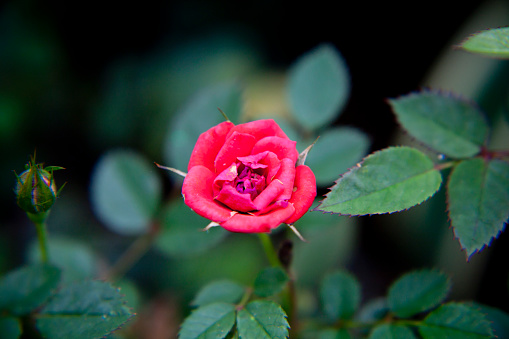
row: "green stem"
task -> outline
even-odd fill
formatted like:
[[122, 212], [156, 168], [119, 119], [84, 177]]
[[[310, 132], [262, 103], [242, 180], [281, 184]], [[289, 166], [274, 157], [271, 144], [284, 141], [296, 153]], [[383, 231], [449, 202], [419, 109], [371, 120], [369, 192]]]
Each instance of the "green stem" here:
[[42, 262], [44, 263], [48, 263], [49, 261], [48, 249], [47, 240], [47, 236], [46, 223], [44, 222], [36, 222], [35, 225], [37, 233], [38, 240], [40, 248]]
[[276, 267], [282, 267], [282, 265], [278, 257], [269, 235], [265, 233], [258, 233], [258, 235], [265, 253], [269, 262], [271, 266]]

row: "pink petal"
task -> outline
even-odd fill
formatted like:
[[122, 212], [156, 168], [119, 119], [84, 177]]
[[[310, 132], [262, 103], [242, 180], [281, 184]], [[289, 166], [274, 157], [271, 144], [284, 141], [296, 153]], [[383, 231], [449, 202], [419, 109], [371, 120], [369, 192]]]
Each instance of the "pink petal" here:
[[201, 165], [191, 167], [184, 180], [182, 188], [182, 194], [187, 205], [199, 215], [217, 223], [221, 223], [226, 221], [231, 218], [232, 211], [214, 200], [212, 187], [215, 175], [211, 170]]
[[233, 187], [231, 185], [225, 184], [219, 193], [215, 198], [218, 201], [224, 204], [229, 207], [233, 210], [241, 212], [247, 212], [255, 210], [256, 206], [252, 202], [250, 194], [244, 194], [240, 193]]
[[218, 153], [225, 143], [226, 137], [230, 130], [234, 127], [233, 123], [226, 121], [209, 129], [200, 135], [192, 152], [188, 166], [188, 172], [193, 166], [202, 165], [214, 172], [214, 162]]
[[257, 210], [262, 210], [275, 200], [284, 190], [285, 186], [280, 180], [274, 180], [254, 199], [253, 203], [256, 207]]
[[263, 151], [269, 151], [275, 153], [281, 161], [283, 158], [288, 158], [292, 160], [294, 164], [297, 160], [299, 155], [296, 146], [296, 141], [289, 140], [288, 138], [283, 138], [275, 136], [271, 136], [263, 138], [257, 141], [252, 150], [252, 154], [256, 154]]
[[274, 179], [274, 180], [278, 180], [283, 183], [284, 187], [284, 191], [282, 193], [278, 198], [278, 200], [287, 200], [291, 198], [293, 193], [295, 176], [296, 174], [296, 169], [293, 161], [285, 157], [281, 162], [281, 167]]
[[291, 217], [284, 221], [286, 224], [292, 224], [302, 217], [310, 208], [317, 194], [315, 175], [308, 166], [304, 165], [296, 166], [296, 171], [294, 187], [294, 192], [289, 202], [294, 204], [295, 212]]
[[230, 132], [230, 134], [236, 131], [240, 133], [245, 133], [254, 136], [257, 141], [265, 137], [270, 136], [276, 136], [288, 139], [287, 135], [284, 132], [274, 120], [270, 119], [264, 120], [258, 120], [238, 125], [235, 126]]
[[258, 216], [243, 214], [236, 214], [228, 220], [220, 224], [225, 229], [232, 232], [251, 233], [267, 233], [279, 226], [282, 222], [293, 214], [295, 210], [292, 204], [289, 204], [285, 209], [278, 209], [270, 213]]
[[237, 161], [237, 157], [241, 157], [249, 155], [255, 143], [255, 138], [249, 134], [239, 133], [234, 131], [233, 133], [229, 134], [224, 144], [217, 155], [214, 162], [216, 173], [220, 173], [226, 168]]

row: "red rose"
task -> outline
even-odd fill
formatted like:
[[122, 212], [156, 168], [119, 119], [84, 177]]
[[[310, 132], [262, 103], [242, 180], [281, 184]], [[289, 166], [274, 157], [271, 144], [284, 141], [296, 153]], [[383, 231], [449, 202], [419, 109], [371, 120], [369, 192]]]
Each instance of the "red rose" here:
[[292, 224], [308, 211], [316, 195], [316, 182], [314, 174], [308, 166], [295, 164], [299, 155], [296, 149], [296, 141], [291, 141], [274, 120], [260, 120], [234, 126], [230, 121], [221, 123], [200, 135], [193, 150], [188, 167], [188, 172], [183, 183], [182, 192], [186, 204], [198, 214], [218, 224], [229, 231], [251, 233], [269, 232], [283, 223]]

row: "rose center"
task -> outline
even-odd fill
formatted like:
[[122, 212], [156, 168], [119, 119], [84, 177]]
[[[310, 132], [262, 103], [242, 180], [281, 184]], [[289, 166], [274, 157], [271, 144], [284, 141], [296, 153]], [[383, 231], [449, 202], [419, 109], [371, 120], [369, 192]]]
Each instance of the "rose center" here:
[[252, 200], [261, 193], [265, 189], [266, 183], [264, 173], [264, 169], [260, 168], [254, 169], [248, 166], [241, 164], [240, 163], [237, 169], [240, 173], [235, 179], [233, 185], [239, 193], [244, 194], [250, 194]]

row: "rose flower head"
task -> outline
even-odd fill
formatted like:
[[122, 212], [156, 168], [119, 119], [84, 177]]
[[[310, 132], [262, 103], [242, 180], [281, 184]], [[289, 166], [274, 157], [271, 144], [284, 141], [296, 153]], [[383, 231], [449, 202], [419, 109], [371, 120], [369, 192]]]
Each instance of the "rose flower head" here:
[[188, 167], [188, 172], [183, 182], [182, 191], [185, 203], [198, 214], [218, 224], [227, 230], [234, 232], [253, 233], [266, 233], [277, 227], [282, 223], [292, 224], [306, 213], [316, 197], [316, 182], [314, 174], [307, 165], [296, 165], [299, 156], [295, 141], [290, 140], [273, 119], [254, 121], [237, 125], [227, 121], [213, 127], [200, 135], [191, 155]]

